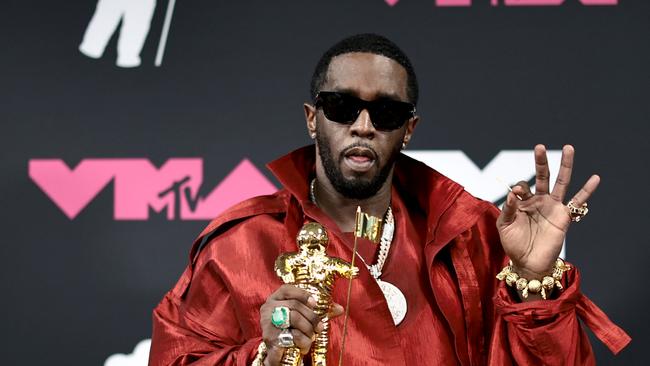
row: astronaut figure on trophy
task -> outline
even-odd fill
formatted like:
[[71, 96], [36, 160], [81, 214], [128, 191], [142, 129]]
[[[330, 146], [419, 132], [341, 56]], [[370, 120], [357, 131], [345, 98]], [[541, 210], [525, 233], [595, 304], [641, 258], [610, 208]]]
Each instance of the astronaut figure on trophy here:
[[[334, 282], [337, 276], [344, 277], [350, 279], [358, 275], [358, 268], [339, 258], [327, 256], [326, 251], [329, 240], [327, 233], [321, 225], [315, 222], [311, 222], [304, 225], [298, 234], [296, 240], [300, 251], [281, 254], [275, 261], [275, 270], [278, 276], [282, 278], [284, 283], [292, 284], [313, 294], [317, 300], [315, 311], [322, 319], [324, 326], [322, 331], [317, 333], [311, 349], [312, 365], [317, 366], [326, 366], [326, 359], [329, 325], [327, 315], [332, 302], [331, 294]], [[285, 366], [296, 366], [301, 364], [302, 356], [298, 347], [291, 347], [286, 349], [281, 364]]]

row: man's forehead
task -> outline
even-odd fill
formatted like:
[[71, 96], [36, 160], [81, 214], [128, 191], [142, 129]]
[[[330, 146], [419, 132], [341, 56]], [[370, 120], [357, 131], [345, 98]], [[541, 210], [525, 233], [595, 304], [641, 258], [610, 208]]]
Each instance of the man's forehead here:
[[362, 99], [371, 100], [381, 97], [393, 97], [407, 102], [407, 74], [405, 69], [396, 61], [384, 56], [370, 53], [355, 52], [343, 54], [332, 58], [327, 73], [327, 77], [323, 86], [323, 90], [352, 92]]

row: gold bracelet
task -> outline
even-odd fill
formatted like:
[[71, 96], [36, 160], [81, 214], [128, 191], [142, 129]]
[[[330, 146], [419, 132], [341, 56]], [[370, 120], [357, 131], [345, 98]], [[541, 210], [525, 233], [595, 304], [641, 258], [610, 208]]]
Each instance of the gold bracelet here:
[[536, 294], [540, 292], [542, 299], [547, 299], [547, 296], [554, 287], [556, 287], [560, 290], [564, 289], [560, 281], [562, 277], [563, 273], [571, 269], [562, 259], [558, 258], [553, 269], [552, 275], [543, 277], [541, 281], [536, 279], [528, 280], [519, 276], [512, 268], [512, 261], [505, 267], [501, 271], [496, 277], [497, 279], [501, 281], [505, 280], [507, 285], [513, 287], [520, 291], [523, 298], [526, 299], [529, 293]]
[[267, 347], [264, 341], [262, 341], [258, 347], [257, 354], [251, 365], [252, 366], [263, 366], [267, 353]]

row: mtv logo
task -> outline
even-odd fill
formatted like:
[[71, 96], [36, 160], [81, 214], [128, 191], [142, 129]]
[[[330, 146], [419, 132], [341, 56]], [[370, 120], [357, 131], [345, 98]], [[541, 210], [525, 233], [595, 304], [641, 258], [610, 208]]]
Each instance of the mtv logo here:
[[30, 178], [61, 210], [68, 218], [73, 219], [110, 183], [114, 182], [114, 220], [147, 220], [151, 209], [156, 212], [166, 211], [166, 215], [169, 220], [210, 220], [231, 206], [250, 197], [274, 193], [277, 189], [248, 159], [244, 159], [220, 182], [205, 196], [198, 195], [203, 183], [203, 158], [171, 158], [159, 167], [154, 166], [147, 158], [120, 158], [118, 159], [84, 159], [75, 167], [69, 167], [62, 159], [30, 159], [28, 168]]

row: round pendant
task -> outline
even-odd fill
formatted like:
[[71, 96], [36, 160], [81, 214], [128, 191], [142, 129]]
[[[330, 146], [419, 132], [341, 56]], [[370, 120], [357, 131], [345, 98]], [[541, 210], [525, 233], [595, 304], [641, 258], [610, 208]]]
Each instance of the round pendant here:
[[388, 282], [377, 279], [378, 284], [385, 297], [391, 314], [395, 325], [400, 324], [404, 319], [407, 312], [407, 303], [406, 299], [404, 295], [399, 288], [392, 284]]

